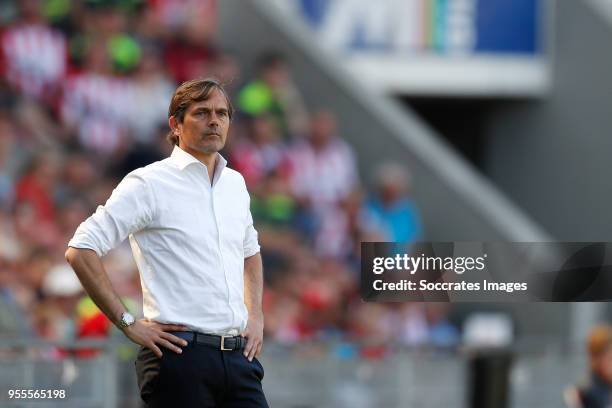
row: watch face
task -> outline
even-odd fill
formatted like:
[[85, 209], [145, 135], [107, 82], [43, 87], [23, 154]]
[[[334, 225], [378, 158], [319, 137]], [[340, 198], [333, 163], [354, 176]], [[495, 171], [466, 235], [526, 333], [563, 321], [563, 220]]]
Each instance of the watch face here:
[[127, 313], [123, 313], [122, 318], [122, 323], [124, 326], [125, 327], [130, 325], [134, 323], [135, 321], [134, 317], [131, 314]]

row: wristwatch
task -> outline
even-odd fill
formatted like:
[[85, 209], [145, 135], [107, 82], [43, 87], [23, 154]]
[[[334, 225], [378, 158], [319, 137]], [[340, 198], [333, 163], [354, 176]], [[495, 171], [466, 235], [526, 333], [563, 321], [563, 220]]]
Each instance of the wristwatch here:
[[121, 316], [119, 323], [119, 328], [123, 329], [135, 323], [135, 319], [134, 318], [130, 313], [126, 312], [123, 312]]

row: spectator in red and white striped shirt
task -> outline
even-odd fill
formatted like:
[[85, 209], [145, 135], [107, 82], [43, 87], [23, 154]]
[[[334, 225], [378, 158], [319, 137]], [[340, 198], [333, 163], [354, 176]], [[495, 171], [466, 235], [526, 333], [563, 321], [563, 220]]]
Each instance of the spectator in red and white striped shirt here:
[[354, 189], [358, 181], [358, 175], [353, 151], [347, 143], [336, 135], [336, 119], [329, 111], [321, 110], [312, 116], [309, 135], [306, 139], [297, 142], [290, 150], [292, 188], [295, 194], [301, 199], [307, 201], [314, 209], [323, 209], [328, 206], [336, 206]]
[[85, 64], [85, 70], [68, 78], [66, 82], [61, 109], [61, 115], [64, 123], [76, 131], [81, 145], [88, 149], [99, 153], [108, 154], [115, 152], [126, 138], [128, 131], [128, 121], [133, 101], [133, 83], [131, 79], [112, 76], [107, 50], [103, 43], [95, 43], [88, 52]]
[[19, 2], [20, 18], [14, 25], [8, 27], [2, 34], [1, 40], [2, 62], [2, 72], [12, 86], [31, 97], [42, 99], [51, 105], [55, 100], [59, 84], [66, 72], [68, 55], [67, 50], [67, 40], [61, 32], [49, 27], [41, 17], [39, 11], [39, 0], [25, 0]]
[[315, 248], [319, 255], [335, 257], [345, 257], [350, 249], [350, 223], [341, 207], [343, 203], [358, 185], [358, 174], [354, 154], [349, 145], [336, 135], [337, 126], [334, 116], [329, 111], [321, 110], [314, 115], [311, 120], [309, 136], [304, 140], [298, 141], [290, 150], [289, 156], [291, 171], [291, 187], [302, 207], [310, 210], [318, 227], [314, 238]]

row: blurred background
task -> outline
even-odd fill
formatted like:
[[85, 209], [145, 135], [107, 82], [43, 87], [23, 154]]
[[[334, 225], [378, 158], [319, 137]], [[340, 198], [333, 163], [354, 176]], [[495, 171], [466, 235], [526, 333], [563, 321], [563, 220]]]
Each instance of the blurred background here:
[[[567, 396], [590, 380], [585, 341], [591, 327], [609, 320], [612, 310], [606, 303], [505, 304], [363, 303], [359, 296], [359, 253], [361, 241], [611, 241], [612, 193], [607, 175], [612, 173], [612, 104], [612, 55], [607, 50], [612, 33], [612, 3], [604, 0], [6, 0], [0, 2], [0, 391], [1, 406], [140, 407], [133, 363], [136, 349], [106, 320], [85, 293], [62, 255], [77, 226], [107, 199], [115, 186], [129, 171], [170, 155], [166, 109], [176, 85], [190, 78], [215, 76], [225, 84], [238, 110], [223, 154], [230, 166], [243, 174], [249, 188], [264, 261], [265, 351], [261, 358], [266, 371], [263, 383], [271, 407], [326, 407], [557, 407], [579, 403]], [[127, 242], [104, 258], [105, 267], [127, 306], [141, 316], [141, 291], [138, 273]], [[9, 401], [8, 389], [66, 389], [65, 400]]]

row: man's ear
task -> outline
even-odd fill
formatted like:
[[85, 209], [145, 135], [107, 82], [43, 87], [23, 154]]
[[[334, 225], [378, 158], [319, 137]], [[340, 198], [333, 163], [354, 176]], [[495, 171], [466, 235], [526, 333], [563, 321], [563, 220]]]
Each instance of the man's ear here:
[[170, 128], [174, 133], [174, 134], [178, 136], [180, 132], [179, 126], [179, 122], [178, 121], [174, 116], [170, 116], [168, 119], [168, 123]]

